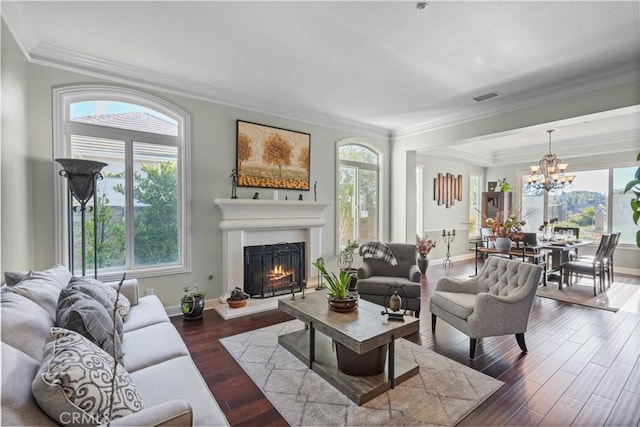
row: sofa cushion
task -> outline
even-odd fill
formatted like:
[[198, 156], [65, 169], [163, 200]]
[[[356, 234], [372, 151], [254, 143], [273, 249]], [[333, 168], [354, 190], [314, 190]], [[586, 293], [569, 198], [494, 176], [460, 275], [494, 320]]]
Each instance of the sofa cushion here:
[[[106, 351], [109, 355], [116, 355], [119, 359], [122, 355], [122, 348], [119, 336], [116, 336], [114, 340], [112, 336], [114, 323], [113, 312], [110, 314], [102, 304], [76, 289], [70, 288], [61, 290], [58, 305], [56, 320], [57, 326], [74, 331], [89, 339], [94, 343]], [[120, 328], [122, 328], [121, 320], [116, 315], [116, 332], [118, 320], [120, 320]]]
[[126, 332], [146, 327], [147, 326], [162, 322], [171, 322], [164, 307], [156, 295], [149, 295], [138, 299], [138, 304], [132, 306], [130, 310], [129, 321], [124, 324], [124, 331]]
[[[390, 288], [386, 285], [393, 285], [394, 283], [398, 285], [404, 285], [404, 291], [409, 298], [421, 298], [421, 284], [414, 282], [402, 277], [384, 276], [373, 276], [365, 279], [358, 279], [357, 286], [358, 292], [362, 294], [377, 295], [385, 296]], [[400, 291], [399, 293], [402, 298], [402, 294]]]
[[[95, 425], [108, 422], [111, 393], [111, 378], [113, 373], [114, 361], [110, 355], [79, 334], [62, 328], [54, 327], [45, 345], [44, 358], [32, 384], [32, 392], [39, 405], [52, 419], [61, 424], [78, 425]], [[124, 368], [118, 363], [116, 369], [116, 392], [114, 396], [112, 419], [119, 418], [138, 411], [145, 407], [137, 388]]]
[[21, 282], [29, 277], [30, 273], [29, 271], [19, 271], [11, 272], [9, 271], [4, 273], [5, 282], [7, 286], [14, 286]]
[[123, 364], [127, 371], [131, 373], [138, 370], [164, 361], [173, 358], [181, 356], [189, 356], [189, 352], [185, 344], [180, 335], [171, 322], [161, 322], [139, 329], [125, 333], [122, 348], [124, 353]]
[[74, 285], [84, 285], [79, 289], [83, 290], [89, 288], [87, 292], [90, 292], [93, 296], [97, 292], [91, 292], [94, 290], [98, 291], [104, 295], [111, 303], [111, 310], [117, 300], [117, 310], [124, 323], [127, 320], [131, 304], [128, 298], [121, 293], [119, 296], [117, 290], [107, 285], [96, 279], [88, 277], [75, 277], [70, 281]]
[[193, 426], [218, 426], [229, 425], [222, 411], [210, 391], [192, 360], [189, 356], [182, 356], [165, 361], [131, 373], [131, 377], [139, 387], [140, 393], [145, 396], [145, 405], [148, 407], [172, 400], [178, 397], [189, 402], [193, 410]]
[[435, 291], [431, 298], [431, 303], [437, 305], [445, 310], [462, 319], [467, 319], [474, 310], [477, 294], [440, 291]]
[[25, 353], [39, 362], [42, 358], [43, 350], [43, 344], [49, 335], [50, 328], [54, 326], [54, 321], [45, 310], [32, 301], [25, 297], [12, 292], [3, 292], [0, 294], [1, 320], [1, 330], [2, 342], [6, 343]]
[[[1, 350], [1, 365], [2, 405], [0, 426], [42, 426], [57, 425], [40, 409], [33, 396], [31, 386], [32, 381], [38, 370], [40, 363], [17, 349], [3, 342]], [[41, 347], [44, 341], [38, 341]]]
[[64, 267], [59, 264], [50, 269], [43, 271], [34, 271], [30, 272], [29, 277], [13, 286], [9, 286], [8, 289], [31, 300], [46, 310], [53, 319], [55, 320], [58, 297], [61, 289], [67, 286], [72, 276], [70, 272]]

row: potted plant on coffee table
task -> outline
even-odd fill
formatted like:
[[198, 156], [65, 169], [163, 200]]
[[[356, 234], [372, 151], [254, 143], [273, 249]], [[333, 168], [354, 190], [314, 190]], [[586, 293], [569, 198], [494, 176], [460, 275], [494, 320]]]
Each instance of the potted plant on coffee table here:
[[205, 300], [206, 292], [199, 292], [197, 286], [192, 287], [184, 287], [184, 294], [181, 300], [181, 310], [185, 320], [193, 320], [200, 319], [205, 306]]
[[326, 286], [329, 292], [327, 296], [329, 308], [330, 310], [340, 312], [349, 312], [358, 308], [358, 294], [349, 290], [353, 274], [347, 271], [341, 270], [338, 276], [334, 273], [327, 272], [323, 259], [320, 258], [312, 264], [317, 268], [327, 284]]

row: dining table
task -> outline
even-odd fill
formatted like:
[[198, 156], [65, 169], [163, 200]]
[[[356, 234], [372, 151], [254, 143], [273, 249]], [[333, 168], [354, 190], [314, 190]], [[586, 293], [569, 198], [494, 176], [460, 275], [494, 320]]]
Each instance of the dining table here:
[[562, 278], [559, 273], [562, 264], [569, 261], [571, 252], [576, 252], [578, 248], [590, 245], [593, 242], [585, 240], [578, 240], [574, 241], [542, 241], [538, 242], [538, 246], [543, 249], [551, 251], [549, 262], [548, 260], [547, 275], [547, 280], [557, 281], [559, 285], [559, 289], [562, 289]]

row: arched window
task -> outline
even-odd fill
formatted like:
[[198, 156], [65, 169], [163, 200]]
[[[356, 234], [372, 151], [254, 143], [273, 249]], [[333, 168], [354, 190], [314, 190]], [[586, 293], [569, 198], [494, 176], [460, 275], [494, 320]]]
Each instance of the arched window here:
[[365, 242], [379, 239], [380, 211], [379, 205], [380, 189], [379, 181], [380, 163], [379, 154], [362, 143], [351, 139], [338, 145], [338, 163], [337, 208], [338, 240], [339, 248], [346, 246], [348, 241], [359, 241], [361, 244]]
[[[163, 100], [136, 90], [106, 85], [78, 85], [54, 89], [54, 158], [77, 158], [101, 161], [109, 164], [102, 171], [103, 179], [97, 182], [97, 235], [94, 236], [93, 215], [87, 215], [87, 268], [93, 269], [93, 247], [96, 240], [99, 277], [104, 280], [116, 279], [125, 271], [139, 277], [175, 272], [188, 271], [188, 231], [189, 218], [187, 181], [189, 136], [189, 115], [179, 108]], [[56, 260], [69, 265], [67, 230], [68, 219], [66, 180], [55, 178], [56, 204]], [[80, 242], [81, 226], [74, 213], [73, 224], [74, 242]], [[74, 267], [80, 265], [81, 250], [74, 250]]]

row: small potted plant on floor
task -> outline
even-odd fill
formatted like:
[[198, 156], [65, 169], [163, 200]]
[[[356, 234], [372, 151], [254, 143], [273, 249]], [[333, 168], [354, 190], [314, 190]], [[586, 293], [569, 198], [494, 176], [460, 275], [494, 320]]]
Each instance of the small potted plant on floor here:
[[340, 312], [349, 312], [358, 308], [358, 294], [349, 290], [353, 273], [341, 270], [338, 277], [333, 273], [328, 273], [324, 264], [324, 260], [320, 258], [312, 264], [317, 268], [324, 279], [327, 283], [327, 288], [329, 292], [327, 296], [329, 308], [330, 310]]
[[238, 287], [235, 287], [232, 291], [229, 298], [227, 298], [227, 302], [231, 308], [238, 308], [246, 306], [247, 303], [250, 296]]
[[185, 320], [193, 320], [200, 319], [205, 306], [205, 300], [206, 292], [200, 292], [196, 286], [192, 287], [184, 287], [184, 294], [181, 300], [181, 309]]

